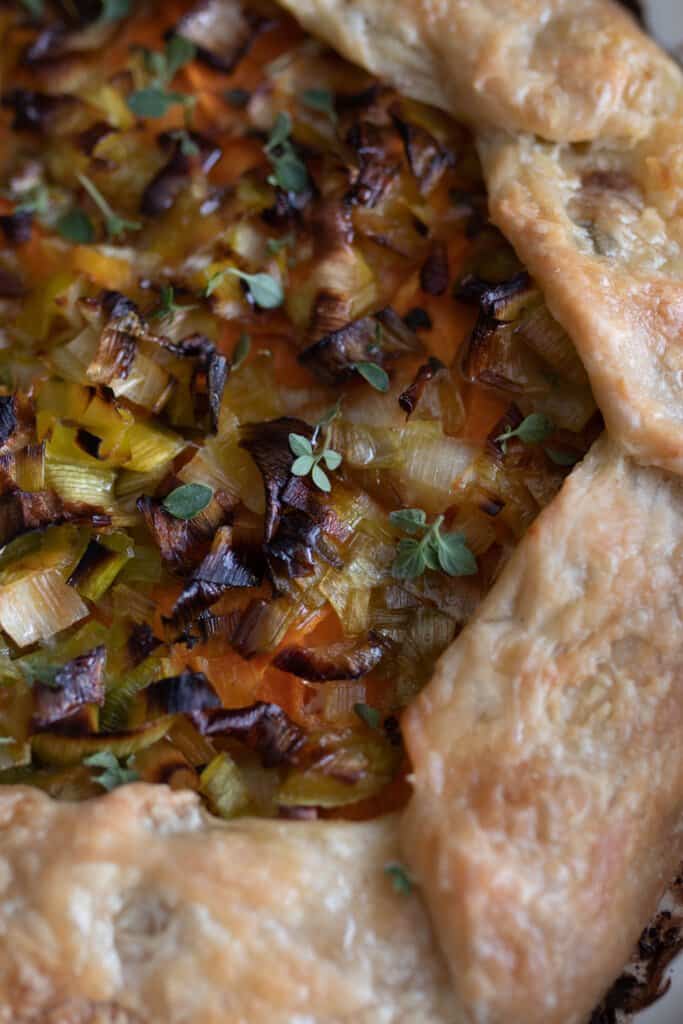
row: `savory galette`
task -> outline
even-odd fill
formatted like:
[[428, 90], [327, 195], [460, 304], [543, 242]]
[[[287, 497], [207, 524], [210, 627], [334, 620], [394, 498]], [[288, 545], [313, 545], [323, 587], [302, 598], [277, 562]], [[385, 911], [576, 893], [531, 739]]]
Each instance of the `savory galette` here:
[[582, 1024], [622, 966], [683, 856], [683, 609], [683, 402], [683, 76], [618, 5], [594, 0], [284, 0], [305, 31], [275, 4], [256, 1], [25, 0], [0, 6], [0, 823], [0, 1021], [9, 1024]]

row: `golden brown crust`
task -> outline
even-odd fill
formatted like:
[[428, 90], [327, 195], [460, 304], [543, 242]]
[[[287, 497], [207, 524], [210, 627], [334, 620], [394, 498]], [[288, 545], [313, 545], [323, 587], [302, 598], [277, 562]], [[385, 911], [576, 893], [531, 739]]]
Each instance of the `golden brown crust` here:
[[459, 640], [440, 660], [433, 680], [408, 712], [404, 730], [414, 766], [415, 794], [402, 826], [405, 850], [421, 884], [453, 973], [456, 992], [473, 1020], [535, 1024], [582, 1024], [623, 965], [683, 854], [680, 820], [683, 813], [683, 675], [680, 656], [683, 615], [678, 596], [683, 578], [683, 481], [636, 465], [615, 445], [602, 439], [530, 529], [495, 588]]
[[391, 82], [403, 92], [477, 125], [490, 125], [561, 141], [587, 141], [607, 136], [637, 138], [648, 133], [652, 117], [683, 110], [683, 88], [679, 72], [671, 60], [639, 31], [630, 15], [611, 0], [449, 0], [280, 0], [310, 31], [323, 38], [344, 55]]
[[18, 1024], [38, 1021], [53, 1024], [195, 1024], [282, 1024], [330, 1022], [334, 1024], [458, 1024], [447, 974], [417, 894], [397, 894], [383, 868], [398, 857], [397, 822], [393, 817], [366, 824], [277, 822], [245, 819], [226, 825], [207, 816], [192, 792], [174, 793], [165, 787], [133, 785], [86, 804], [57, 804], [35, 790], [17, 788], [0, 794], [0, 936], [0, 1020]]
[[523, 262], [542, 285], [548, 306], [572, 337], [589, 374], [594, 393], [611, 435], [641, 462], [683, 473], [683, 174], [683, 132], [680, 121], [659, 120], [645, 139], [631, 145], [607, 140], [587, 147], [547, 145], [529, 136], [512, 137], [498, 133], [479, 140], [487, 174], [491, 215], [515, 246]]

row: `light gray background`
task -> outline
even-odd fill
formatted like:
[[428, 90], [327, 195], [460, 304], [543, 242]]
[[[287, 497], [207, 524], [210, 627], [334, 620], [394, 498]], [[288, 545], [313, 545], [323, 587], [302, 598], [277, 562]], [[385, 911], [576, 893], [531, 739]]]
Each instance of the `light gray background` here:
[[670, 49], [683, 45], [683, 0], [644, 0], [643, 5], [646, 10], [650, 29], [663, 45]]

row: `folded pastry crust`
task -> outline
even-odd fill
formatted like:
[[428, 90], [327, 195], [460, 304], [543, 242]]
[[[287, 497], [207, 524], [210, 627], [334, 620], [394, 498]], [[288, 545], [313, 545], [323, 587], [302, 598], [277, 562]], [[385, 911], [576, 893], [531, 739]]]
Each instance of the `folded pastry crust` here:
[[415, 770], [415, 793], [403, 823], [404, 848], [421, 884], [469, 1020], [518, 1021], [527, 1024], [579, 1024], [586, 1019], [621, 966], [683, 856], [683, 729], [682, 612], [678, 595], [683, 577], [683, 481], [653, 469], [638, 467], [617, 445], [604, 439], [597, 443], [551, 504], [529, 530], [496, 587], [452, 649], [441, 658], [433, 680], [406, 714], [405, 733]]
[[[480, 130], [494, 217], [521, 253], [584, 360], [613, 440], [599, 445], [532, 530], [473, 622], [446, 655], [407, 723], [417, 791], [402, 826], [404, 846], [427, 900], [394, 893], [382, 868], [399, 855], [396, 819], [364, 824], [241, 822], [226, 826], [207, 821], [192, 795], [136, 786], [78, 807], [58, 805], [31, 790], [10, 789], [1, 796], [0, 1021], [89, 1022], [303, 1022], [578, 1024], [621, 965], [681, 854], [677, 830], [683, 805], [680, 678], [681, 620], [676, 598], [683, 538], [680, 483], [659, 468], [683, 470], [683, 420], [679, 406], [683, 290], [679, 270], [683, 79], [672, 63], [608, 0], [284, 0], [306, 27], [410, 95], [473, 121]], [[429, 927], [433, 919], [453, 980], [452, 988]]]
[[448, 975], [418, 895], [396, 893], [383, 867], [398, 856], [397, 819], [390, 817], [364, 824], [279, 822], [245, 818], [227, 825], [203, 812], [196, 794], [137, 784], [84, 804], [57, 804], [36, 790], [20, 789], [0, 794], [0, 936], [0, 1020], [9, 1024], [43, 1021], [53, 1024], [137, 1024], [141, 1022], [231, 1024], [350, 1022], [361, 1024], [457, 1024], [462, 1019], [452, 1003]]

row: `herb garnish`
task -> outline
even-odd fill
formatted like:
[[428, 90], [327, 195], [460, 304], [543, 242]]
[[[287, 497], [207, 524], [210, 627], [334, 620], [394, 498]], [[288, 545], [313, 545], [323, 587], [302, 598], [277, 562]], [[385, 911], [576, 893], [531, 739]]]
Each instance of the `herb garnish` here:
[[106, 790], [111, 791], [119, 786], [140, 780], [139, 774], [131, 767], [134, 761], [134, 755], [129, 756], [124, 765], [111, 751], [101, 751], [87, 757], [82, 761], [86, 766], [105, 769], [101, 774], [93, 779]]
[[139, 230], [142, 226], [139, 222], [126, 219], [116, 214], [91, 180], [85, 174], [77, 173], [76, 177], [100, 211], [105, 220], [105, 229], [109, 238], [114, 239], [129, 230]]
[[102, 0], [102, 9], [98, 20], [101, 22], [111, 22], [123, 19], [129, 15], [131, 11], [131, 0]]
[[169, 136], [179, 143], [182, 155], [190, 157], [197, 156], [200, 152], [199, 147], [192, 138], [188, 130], [184, 128], [172, 131]]
[[93, 223], [87, 213], [81, 207], [73, 207], [59, 217], [55, 226], [60, 236], [69, 241], [79, 244], [91, 244], [95, 239], [95, 231]]
[[495, 438], [495, 442], [500, 444], [504, 455], [507, 451], [507, 440], [517, 437], [525, 444], [534, 444], [542, 442], [553, 432], [554, 428], [552, 421], [544, 414], [532, 413], [523, 420], [517, 428], [508, 427], [502, 434]]
[[171, 322], [178, 313], [183, 313], [197, 308], [195, 304], [179, 305], [175, 302], [175, 293], [172, 284], [163, 284], [160, 289], [159, 300], [159, 305], [153, 312], [149, 314], [149, 319], [167, 319]]
[[47, 216], [49, 209], [49, 191], [47, 186], [41, 182], [16, 194], [14, 209], [15, 213], [25, 212], [26, 213], [31, 213], [42, 219]]
[[378, 729], [381, 723], [381, 716], [378, 710], [365, 703], [358, 702], [353, 704], [353, 709], [355, 713], [369, 728]]
[[273, 167], [273, 174], [268, 177], [269, 184], [280, 186], [283, 190], [298, 193], [305, 191], [309, 183], [308, 173], [306, 167], [297, 154], [291, 140], [291, 133], [292, 123], [290, 115], [285, 112], [280, 112], [275, 121], [264, 150]]
[[210, 277], [205, 289], [205, 296], [210, 296], [226, 274], [231, 274], [243, 280], [247, 285], [251, 296], [258, 307], [266, 309], [273, 309], [279, 307], [284, 300], [284, 294], [280, 282], [269, 274], [265, 273], [249, 274], [233, 267], [229, 267], [218, 271]]
[[22, 5], [30, 15], [36, 18], [40, 18], [44, 13], [44, 0], [21, 0]]
[[162, 503], [163, 509], [175, 518], [185, 520], [192, 519], [204, 510], [210, 503], [213, 497], [213, 490], [210, 486], [199, 483], [187, 483], [176, 488], [165, 497]]
[[238, 370], [248, 357], [251, 347], [251, 338], [246, 332], [242, 332], [236, 344], [231, 361], [231, 371], [233, 372]]
[[326, 114], [335, 125], [338, 119], [334, 105], [334, 96], [331, 91], [323, 88], [310, 88], [301, 93], [301, 99], [304, 105], [318, 112]]
[[[477, 574], [476, 558], [467, 545], [464, 535], [460, 533], [441, 533], [441, 526], [444, 520], [443, 514], [438, 516], [430, 526], [427, 522], [426, 514], [421, 508], [400, 510], [390, 513], [390, 522], [412, 536], [400, 540], [392, 569], [393, 576], [400, 579], [411, 579], [422, 575], [428, 568], [436, 571], [440, 570], [451, 576], [461, 576]], [[414, 535], [422, 533], [422, 537], [418, 540]]]
[[351, 364], [353, 369], [361, 376], [376, 390], [382, 393], [386, 393], [389, 389], [390, 383], [388, 375], [384, 369], [379, 364], [368, 361], [362, 361]]
[[293, 232], [290, 232], [281, 239], [269, 238], [266, 243], [267, 250], [271, 254], [276, 255], [284, 248], [294, 244], [295, 240], [295, 236]]
[[[323, 461], [328, 470], [333, 471], [339, 467], [342, 461], [342, 455], [334, 450], [327, 447], [329, 426], [340, 412], [341, 404], [340, 399], [334, 406], [323, 415], [316, 425], [311, 439], [299, 434], [289, 433], [289, 444], [290, 450], [296, 457], [291, 468], [291, 473], [296, 476], [303, 477], [310, 473], [313, 482], [321, 491], [329, 493], [332, 488], [328, 477], [320, 463]], [[316, 451], [321, 430], [323, 434], [320, 451]]]
[[407, 868], [398, 862], [389, 862], [384, 867], [384, 872], [390, 878], [394, 891], [402, 895], [409, 895], [412, 891], [414, 886], [414, 882]]
[[128, 105], [136, 116], [157, 118], [165, 115], [169, 108], [177, 103], [189, 108], [194, 105], [194, 97], [183, 93], [169, 91], [168, 86], [178, 71], [195, 57], [196, 48], [192, 42], [180, 35], [173, 35], [167, 42], [163, 52], [145, 50], [145, 64], [153, 79], [150, 85], [134, 92], [127, 99]]

